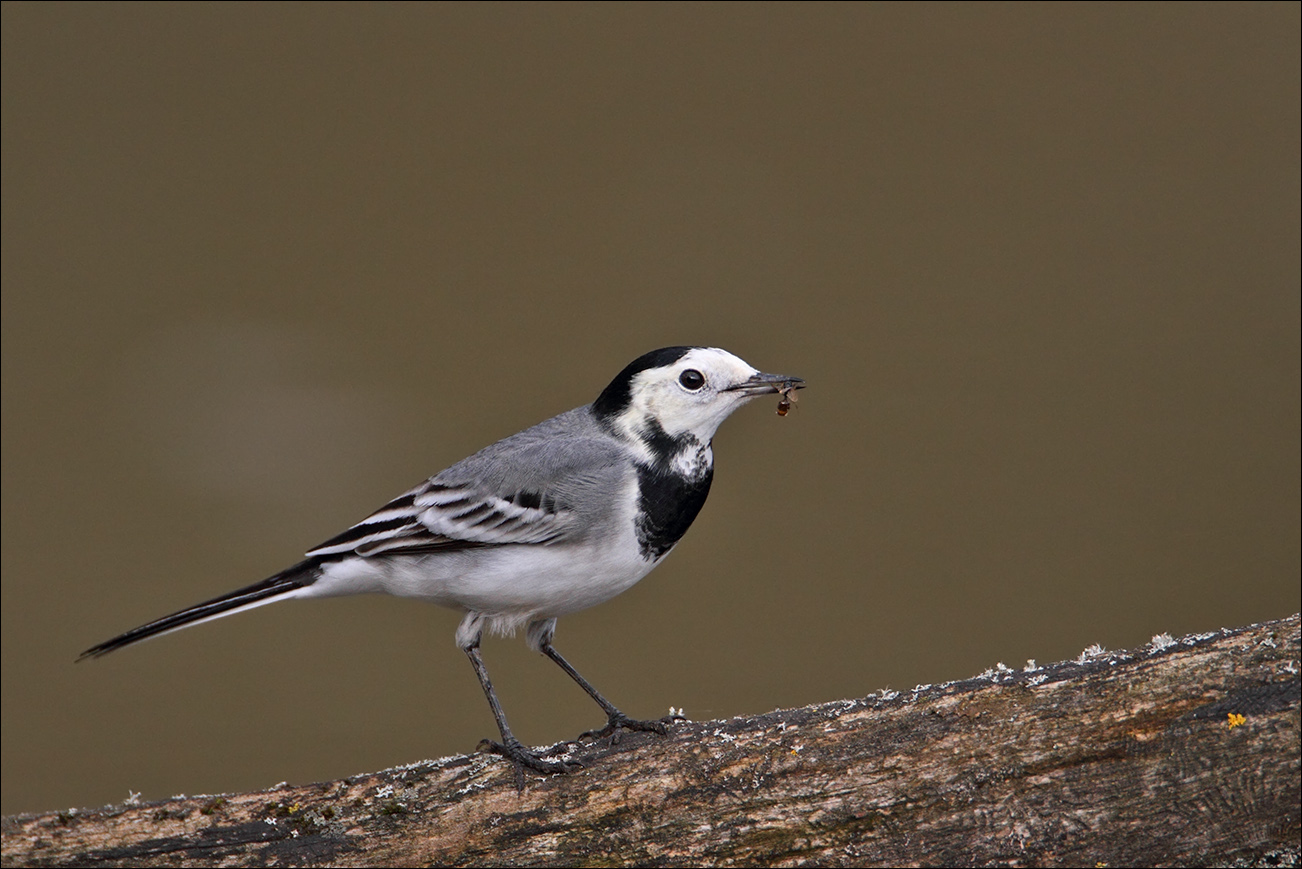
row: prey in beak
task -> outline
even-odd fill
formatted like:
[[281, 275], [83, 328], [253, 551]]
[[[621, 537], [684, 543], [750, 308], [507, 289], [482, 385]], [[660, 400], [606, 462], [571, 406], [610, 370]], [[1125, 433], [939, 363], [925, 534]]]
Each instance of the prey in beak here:
[[778, 416], [786, 416], [795, 400], [794, 391], [805, 387], [805, 381], [801, 378], [792, 376], [763, 373], [756, 373], [743, 382], [725, 388], [721, 391], [744, 391], [749, 395], [757, 396], [768, 393], [775, 393], [780, 395], [777, 411]]

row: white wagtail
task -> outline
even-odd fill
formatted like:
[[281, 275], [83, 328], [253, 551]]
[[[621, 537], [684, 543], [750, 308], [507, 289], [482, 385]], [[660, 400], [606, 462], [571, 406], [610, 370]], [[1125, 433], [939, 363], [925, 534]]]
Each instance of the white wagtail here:
[[568, 766], [524, 748], [510, 730], [478, 650], [483, 629], [508, 634], [525, 625], [528, 645], [557, 663], [609, 716], [598, 737], [624, 729], [666, 732], [664, 722], [631, 720], [601, 695], [551, 646], [557, 618], [603, 602], [631, 587], [657, 565], [686, 532], [707, 498], [713, 475], [712, 436], [731, 412], [755, 397], [803, 388], [801, 378], [761, 373], [722, 348], [670, 347], [644, 354], [623, 369], [592, 403], [562, 414], [498, 442], [457, 463], [386, 504], [364, 520], [306, 553], [306, 559], [260, 582], [143, 625], [85, 651], [80, 658], [96, 657], [145, 639], [280, 600], [379, 592], [424, 600], [465, 611], [455, 642], [469, 656], [500, 730], [502, 743], [484, 740], [489, 750], [539, 772], [563, 772]]

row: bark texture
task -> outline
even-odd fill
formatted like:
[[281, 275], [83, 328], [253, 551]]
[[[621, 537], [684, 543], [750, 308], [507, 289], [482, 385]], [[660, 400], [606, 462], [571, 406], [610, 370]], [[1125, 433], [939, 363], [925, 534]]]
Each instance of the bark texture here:
[[577, 773], [549, 778], [527, 775], [522, 792], [509, 765], [492, 756], [456, 757], [327, 783], [3, 819], [3, 865], [73, 866], [768, 865], [1006, 865], [1069, 866], [1298, 865], [1302, 791], [1298, 615], [1278, 621], [1173, 640], [1165, 636], [1128, 653], [1089, 649], [1076, 661], [1020, 669], [996, 668], [974, 679], [726, 721], [676, 723], [667, 738], [641, 733], [567, 748], [587, 766]]

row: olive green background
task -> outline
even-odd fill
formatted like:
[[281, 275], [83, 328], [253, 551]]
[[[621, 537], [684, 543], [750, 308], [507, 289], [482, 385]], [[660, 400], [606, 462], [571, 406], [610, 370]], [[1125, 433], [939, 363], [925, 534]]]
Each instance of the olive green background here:
[[[452, 641], [458, 614], [407, 601], [361, 598], [274, 605], [77, 665], [80, 650], [142, 622], [267, 576], [406, 488], [487, 443], [592, 398], [635, 355], [671, 343], [723, 345], [760, 368], [807, 378], [798, 410], [783, 420], [768, 399], [739, 412], [716, 437], [716, 486], [698, 522], [663, 567], [619, 599], [560, 622], [556, 646], [629, 714], [721, 717], [971, 676], [995, 664], [1073, 657], [1093, 642], [1112, 648], [1290, 615], [1299, 604], [1299, 4], [1023, 5], [325, 5], [3, 5], [3, 812], [10, 813], [325, 779], [470, 750], [495, 728], [469, 665]], [[516, 641], [486, 641], [485, 657], [519, 736], [542, 745], [602, 723], [599, 711], [561, 672]]]

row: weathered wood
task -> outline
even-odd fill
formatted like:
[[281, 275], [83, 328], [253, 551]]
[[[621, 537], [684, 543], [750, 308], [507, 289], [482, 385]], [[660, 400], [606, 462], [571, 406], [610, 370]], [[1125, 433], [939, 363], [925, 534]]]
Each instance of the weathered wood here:
[[490, 756], [458, 757], [332, 782], [218, 797], [183, 798], [85, 811], [8, 817], [3, 820], [3, 865], [81, 866], [406, 865], [1032, 865], [1057, 866], [1298, 865], [1301, 814], [1299, 616], [1274, 622], [1180, 639], [1158, 638], [1146, 648], [1128, 652], [1087, 651], [1078, 660], [1037, 668], [995, 669], [975, 679], [727, 721], [676, 724], [667, 738], [641, 734], [570, 749], [588, 765], [579, 773], [545, 779], [529, 775], [521, 792], [507, 763]]

